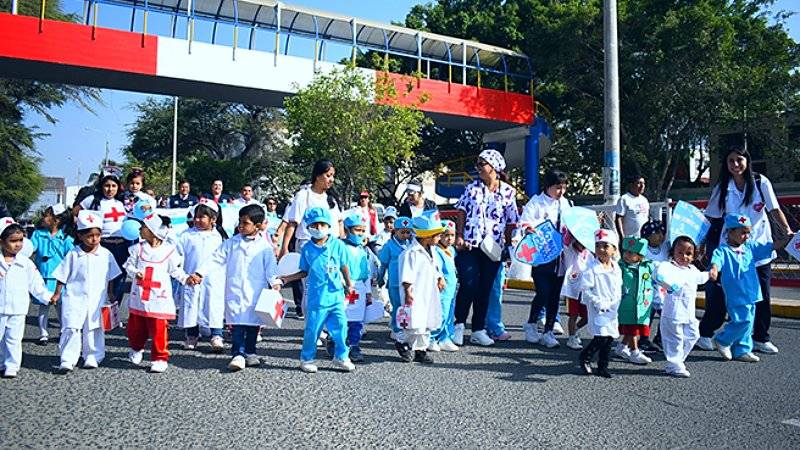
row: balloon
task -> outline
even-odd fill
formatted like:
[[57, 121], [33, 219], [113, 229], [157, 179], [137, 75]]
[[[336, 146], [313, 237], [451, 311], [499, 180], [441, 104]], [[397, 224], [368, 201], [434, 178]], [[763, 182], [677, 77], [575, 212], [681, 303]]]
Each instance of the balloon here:
[[142, 226], [140, 222], [136, 220], [128, 219], [123, 222], [121, 229], [121, 233], [123, 237], [127, 240], [132, 241], [138, 241], [140, 237], [140, 230]]
[[135, 202], [132, 212], [135, 219], [143, 220], [154, 212], [154, 207], [149, 201], [143, 199]]

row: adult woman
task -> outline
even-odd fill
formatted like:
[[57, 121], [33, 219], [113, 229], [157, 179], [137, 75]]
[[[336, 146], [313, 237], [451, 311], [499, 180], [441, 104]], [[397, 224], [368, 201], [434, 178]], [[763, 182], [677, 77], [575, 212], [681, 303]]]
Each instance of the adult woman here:
[[418, 180], [413, 180], [406, 186], [406, 199], [399, 208], [397, 216], [414, 218], [429, 210], [437, 210], [436, 203], [431, 200], [426, 199], [422, 191], [422, 183]]
[[495, 344], [485, 329], [489, 298], [501, 263], [495, 254], [492, 258], [481, 247], [494, 246], [502, 248], [510, 243], [511, 234], [517, 223], [518, 215], [515, 189], [505, 182], [506, 178], [504, 171], [506, 164], [501, 154], [495, 150], [487, 149], [481, 152], [475, 164], [479, 178], [467, 185], [463, 194], [455, 205], [458, 212], [456, 223], [456, 246], [457, 250], [456, 263], [460, 287], [456, 298], [455, 325], [454, 340], [456, 344], [463, 344], [464, 324], [472, 306], [473, 310], [470, 342], [485, 346]]
[[368, 224], [367, 233], [371, 236], [376, 236], [380, 230], [379, 229], [379, 223], [376, 209], [372, 206], [369, 192], [365, 190], [361, 192], [357, 199], [357, 204], [356, 208], [361, 215], [365, 218]]
[[[564, 269], [560, 263], [560, 257], [551, 263], [535, 266], [532, 272], [536, 293], [532, 301], [529, 317], [527, 322], [523, 327], [527, 341], [533, 343], [541, 343], [551, 349], [560, 345], [553, 335], [553, 328], [555, 323], [559, 305], [560, 292], [564, 278]], [[561, 214], [572, 205], [564, 196], [568, 185], [568, 178], [565, 173], [557, 170], [552, 170], [545, 175], [543, 192], [531, 198], [524, 208], [519, 223], [524, 232], [530, 232], [535, 227], [548, 220], [560, 231], [562, 231]], [[546, 310], [544, 334], [540, 335], [536, 326], [536, 322], [543, 308]]]
[[[712, 192], [705, 214], [711, 220], [713, 225], [707, 241], [706, 251], [709, 255], [718, 244], [725, 231], [721, 224], [723, 216], [728, 213], [745, 215], [749, 217], [753, 225], [750, 239], [760, 243], [773, 243], [768, 213], [774, 212], [777, 224], [789, 235], [793, 234], [778, 202], [770, 181], [763, 175], [754, 173], [751, 168], [751, 157], [748, 151], [736, 147], [726, 153], [722, 162], [723, 168]], [[754, 349], [763, 353], [773, 354], [778, 352], [778, 348], [770, 341], [769, 330], [771, 320], [770, 299], [771, 261], [777, 256], [774, 251], [770, 257], [756, 262], [763, 301], [757, 303], [753, 333]], [[704, 349], [713, 350], [711, 339], [715, 331], [723, 324], [726, 312], [724, 294], [720, 286], [710, 280], [706, 286], [706, 309], [699, 326], [701, 337], [697, 345]]]

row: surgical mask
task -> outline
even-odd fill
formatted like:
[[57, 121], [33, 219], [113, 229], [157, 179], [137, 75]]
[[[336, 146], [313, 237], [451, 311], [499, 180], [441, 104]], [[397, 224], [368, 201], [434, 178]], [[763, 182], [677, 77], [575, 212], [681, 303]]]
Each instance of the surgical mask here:
[[347, 236], [347, 241], [356, 246], [362, 246], [364, 242], [364, 237], [350, 233], [348, 233]]
[[328, 230], [324, 230], [324, 231], [317, 228], [308, 228], [308, 231], [310, 235], [313, 239], [320, 240], [324, 238], [328, 235]]
[[408, 246], [411, 242], [411, 239], [398, 239], [397, 237], [393, 237], [393, 238], [400, 246], [404, 248]]

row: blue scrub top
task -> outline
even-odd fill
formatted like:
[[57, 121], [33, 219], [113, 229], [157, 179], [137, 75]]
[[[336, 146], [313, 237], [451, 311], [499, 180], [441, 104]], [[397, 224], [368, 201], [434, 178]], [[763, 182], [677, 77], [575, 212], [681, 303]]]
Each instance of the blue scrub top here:
[[48, 279], [52, 279], [52, 273], [62, 261], [64, 257], [75, 245], [72, 238], [64, 235], [63, 231], [59, 229], [53, 237], [49, 230], [41, 229], [36, 229], [31, 238], [31, 242], [35, 250], [35, 256], [34, 261], [43, 278]]
[[349, 261], [348, 250], [340, 239], [330, 236], [323, 247], [311, 241], [302, 247], [299, 269], [308, 274], [306, 281], [307, 303], [309, 308], [327, 307], [339, 304], [344, 308], [344, 291], [341, 270]]
[[773, 249], [773, 243], [759, 243], [749, 240], [740, 248], [740, 252], [735, 251], [727, 243], [723, 243], [713, 252], [711, 264], [718, 267], [720, 280], [726, 299], [726, 304], [730, 306], [739, 306], [757, 303], [763, 299], [756, 269], [755, 262], [770, 257]]
[[351, 281], [366, 281], [370, 279], [369, 258], [365, 248], [362, 246], [356, 246], [345, 242], [345, 244], [349, 254], [349, 260], [347, 264], [350, 274]]
[[443, 249], [437, 245], [435, 248], [435, 252], [436, 256], [439, 260], [443, 273], [446, 286], [444, 290], [439, 294], [443, 298], [452, 298], [455, 296], [457, 284], [457, 276], [454, 256], [456, 252], [452, 246], [448, 248], [448, 250], [452, 256], [447, 255]]
[[387, 284], [389, 289], [399, 288], [399, 256], [405, 249], [398, 243], [396, 239], [391, 238], [381, 249], [379, 257], [383, 271], [388, 270], [388, 280]]

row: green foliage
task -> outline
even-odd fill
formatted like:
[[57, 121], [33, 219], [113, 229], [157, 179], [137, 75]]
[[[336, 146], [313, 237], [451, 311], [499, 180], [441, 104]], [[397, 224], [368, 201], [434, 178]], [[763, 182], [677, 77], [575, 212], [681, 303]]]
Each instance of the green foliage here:
[[[330, 159], [336, 167], [338, 183], [344, 200], [349, 199], [360, 189], [376, 190], [379, 186], [395, 184], [399, 175], [386, 170], [403, 165], [415, 157], [414, 149], [420, 142], [420, 128], [428, 122], [416, 107], [397, 107], [397, 101], [407, 92], [398, 92], [389, 84], [364, 75], [355, 68], [349, 66], [343, 69], [318, 74], [311, 84], [286, 101], [287, 125], [294, 142], [294, 158], [301, 166], [310, 167], [317, 159]], [[373, 98], [384, 99], [383, 104], [374, 104]]]

